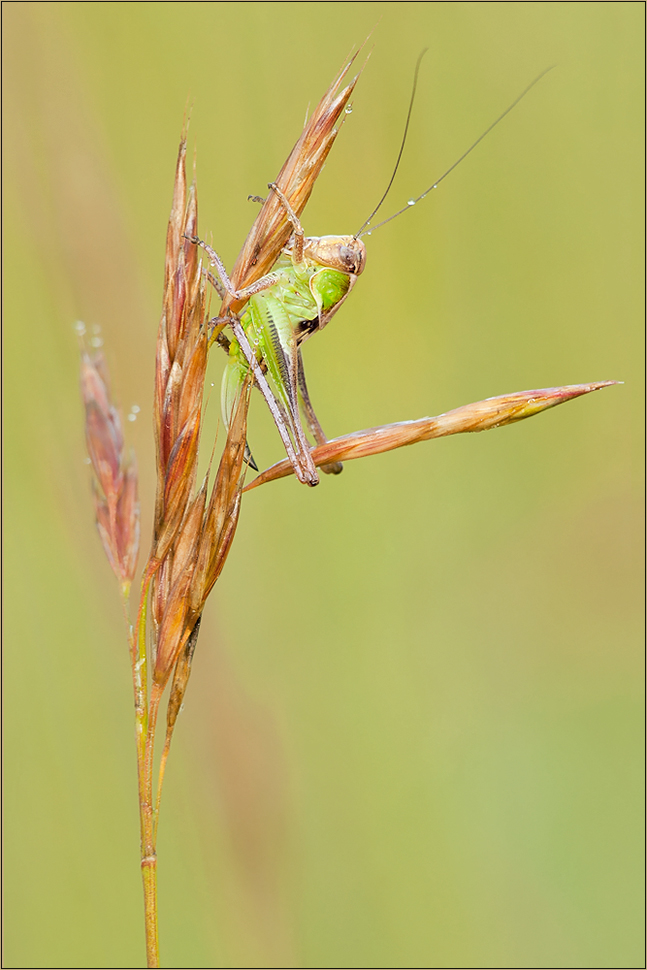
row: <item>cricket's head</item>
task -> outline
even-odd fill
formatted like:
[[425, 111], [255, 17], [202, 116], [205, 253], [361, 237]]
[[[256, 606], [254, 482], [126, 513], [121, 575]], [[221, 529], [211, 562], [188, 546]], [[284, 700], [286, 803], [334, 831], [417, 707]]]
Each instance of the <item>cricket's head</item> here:
[[318, 264], [345, 273], [358, 276], [362, 273], [366, 262], [366, 247], [361, 240], [353, 236], [336, 236], [311, 237], [304, 240], [304, 254]]

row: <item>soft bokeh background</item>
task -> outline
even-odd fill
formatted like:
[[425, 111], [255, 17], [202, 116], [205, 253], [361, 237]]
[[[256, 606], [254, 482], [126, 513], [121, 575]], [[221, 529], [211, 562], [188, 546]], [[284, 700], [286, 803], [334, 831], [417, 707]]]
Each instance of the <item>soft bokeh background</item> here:
[[[347, 52], [375, 29], [353, 107], [303, 219], [309, 234], [355, 231], [386, 186], [401, 136], [416, 56], [428, 45], [408, 145], [386, 214], [438, 177], [542, 69], [557, 66], [426, 202], [368, 240], [369, 265], [349, 304], [305, 351], [311, 392], [329, 435], [433, 413], [506, 391], [610, 378], [627, 382], [505, 430], [442, 440], [353, 464], [312, 491], [288, 479], [248, 495], [231, 557], [210, 605], [170, 763], [159, 835], [162, 963], [172, 967], [641, 967], [641, 832], [640, 503], [643, 5], [634, 3], [77, 3], [3, 3], [5, 72], [5, 711], [6, 967], [130, 967], [142, 965], [143, 951], [130, 676], [116, 586], [95, 534], [77, 383], [76, 319], [100, 328], [121, 408], [142, 408], [128, 429], [141, 469], [144, 523], [150, 522], [153, 491], [151, 409], [154, 345], [161, 298], [164, 244], [178, 139], [187, 102], [197, 159], [201, 227], [230, 266], [257, 211], [246, 195], [264, 192]], [[262, 466], [280, 457], [280, 442], [258, 398], [249, 439]]]

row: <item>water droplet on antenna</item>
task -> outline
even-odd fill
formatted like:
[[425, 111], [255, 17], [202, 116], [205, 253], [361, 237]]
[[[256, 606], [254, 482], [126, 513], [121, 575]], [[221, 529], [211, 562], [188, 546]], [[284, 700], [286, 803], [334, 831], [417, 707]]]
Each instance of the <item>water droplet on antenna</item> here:
[[408, 206], [412, 206], [416, 204], [416, 200], [414, 199], [409, 199], [407, 203]]

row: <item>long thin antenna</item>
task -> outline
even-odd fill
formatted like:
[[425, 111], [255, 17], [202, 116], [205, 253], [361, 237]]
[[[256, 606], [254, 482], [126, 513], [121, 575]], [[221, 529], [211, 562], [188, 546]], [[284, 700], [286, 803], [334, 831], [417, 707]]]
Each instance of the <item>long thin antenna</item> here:
[[428, 48], [425, 48], [420, 54], [417, 61], [414, 73], [414, 80], [404, 132], [399, 152], [394, 169], [386, 189], [383, 195], [375, 208], [356, 234], [354, 238], [359, 238], [363, 231], [369, 224], [385, 200], [393, 183], [400, 163], [405, 145], [417, 86], [419, 70], [421, 62]]
[[357, 239], [366, 232], [370, 233], [386, 224], [405, 212], [424, 198], [444, 180], [473, 150], [503, 119], [554, 66], [554, 64], [540, 73], [510, 105], [506, 109], [446, 171], [433, 184], [417, 197], [408, 201], [407, 205], [380, 223], [368, 230], [366, 228], [371, 219], [367, 220], [356, 235]]

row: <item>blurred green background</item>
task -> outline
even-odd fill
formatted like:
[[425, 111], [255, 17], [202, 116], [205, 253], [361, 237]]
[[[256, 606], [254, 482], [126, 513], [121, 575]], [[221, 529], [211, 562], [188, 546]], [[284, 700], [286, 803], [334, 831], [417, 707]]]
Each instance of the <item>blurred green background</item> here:
[[[169, 767], [160, 831], [160, 929], [163, 966], [178, 967], [637, 967], [642, 965], [641, 666], [642, 3], [90, 3], [3, 3], [5, 75], [5, 967], [130, 967], [144, 965], [130, 676], [116, 586], [95, 533], [78, 389], [75, 320], [99, 328], [124, 414], [136, 403], [142, 411], [127, 431], [139, 457], [146, 545], [154, 487], [151, 412], [154, 347], [161, 300], [165, 235], [179, 134], [187, 104], [192, 105], [190, 140], [196, 146], [201, 228], [231, 267], [257, 209], [246, 195], [264, 192], [348, 51], [368, 36], [371, 53], [346, 122], [303, 218], [309, 234], [355, 232], [380, 197], [397, 155], [417, 54], [427, 45], [407, 150], [384, 214], [392, 212], [443, 173], [542, 69], [557, 66], [428, 200], [368, 240], [369, 264], [349, 303], [305, 352], [311, 394], [328, 435], [430, 414], [503, 392], [609, 378], [627, 382], [502, 431], [437, 441], [355, 463], [313, 491], [287, 479], [247, 495], [233, 552], [209, 607]], [[259, 397], [254, 403], [250, 441], [261, 467], [281, 457], [280, 443]]]

